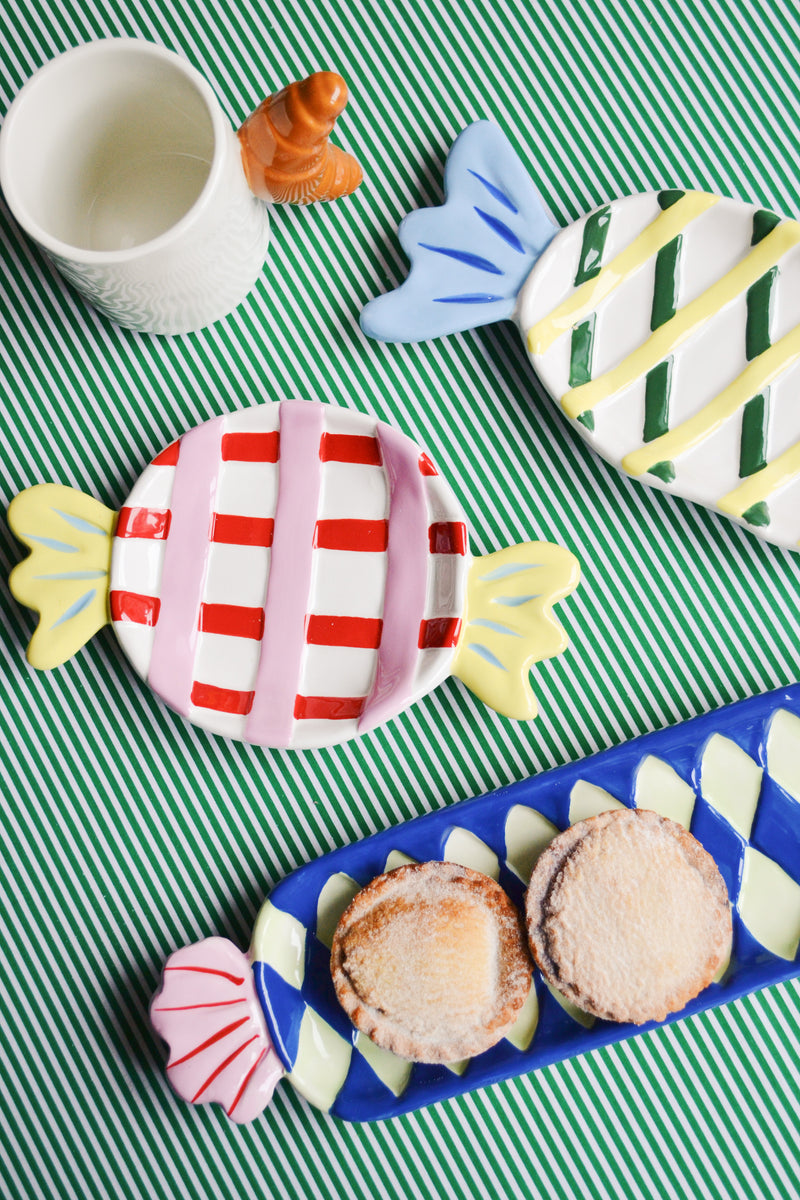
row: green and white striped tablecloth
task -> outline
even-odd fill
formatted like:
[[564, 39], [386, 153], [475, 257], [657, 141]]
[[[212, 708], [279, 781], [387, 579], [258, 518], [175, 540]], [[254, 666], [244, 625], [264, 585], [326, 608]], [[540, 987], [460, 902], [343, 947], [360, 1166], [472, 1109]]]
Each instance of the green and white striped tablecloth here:
[[[612, 197], [668, 185], [719, 191], [789, 214], [800, 214], [800, 12], [781, 0], [279, 0], [5, 0], [0, 9], [0, 103], [3, 113], [29, 74], [57, 52], [100, 36], [141, 36], [180, 51], [209, 78], [231, 119], [243, 118], [268, 91], [318, 68], [340, 69], [352, 92], [337, 138], [365, 164], [365, 185], [351, 200], [311, 210], [276, 209], [270, 258], [254, 292], [233, 315], [199, 334], [166, 339], [121, 332], [86, 306], [0, 209], [0, 421], [3, 505], [21, 488], [47, 479], [72, 484], [117, 509], [147, 460], [191, 424], [260, 401], [311, 396], [380, 416], [425, 445], [464, 503], [478, 553], [536, 536], [568, 545], [583, 561], [584, 585], [559, 608], [572, 649], [536, 671], [542, 716], [532, 725], [508, 724], [451, 681], [381, 730], [337, 749], [276, 753], [212, 738], [170, 713], [135, 679], [108, 628], [67, 666], [38, 675], [23, 660], [34, 619], [0, 587], [2, 614], [2, 906], [4, 970], [0, 994], [0, 1195], [11, 1198], [348, 1197], [798, 1197], [800, 988], [784, 984], [687, 1022], [382, 1125], [344, 1125], [309, 1108], [285, 1085], [256, 1124], [238, 1129], [217, 1107], [189, 1108], [172, 1097], [146, 1010], [168, 952], [212, 932], [246, 944], [262, 896], [294, 866], [371, 832], [798, 677], [800, 560], [707, 512], [629, 481], [597, 459], [537, 391], [516, 331], [508, 324], [413, 347], [370, 344], [356, 326], [361, 305], [404, 275], [395, 229], [408, 209], [441, 202], [444, 156], [454, 136], [474, 118], [496, 119], [521, 154], [555, 219], [563, 225]], [[2, 525], [3, 578], [23, 552]]]

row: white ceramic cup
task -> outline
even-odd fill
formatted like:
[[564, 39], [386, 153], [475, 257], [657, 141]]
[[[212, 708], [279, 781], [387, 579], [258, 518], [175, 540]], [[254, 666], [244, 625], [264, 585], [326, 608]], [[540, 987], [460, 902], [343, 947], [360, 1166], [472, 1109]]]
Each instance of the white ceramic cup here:
[[249, 191], [242, 165], [239, 141], [207, 81], [176, 53], [146, 41], [108, 38], [71, 49], [42, 67], [25, 85], [10, 108], [0, 131], [0, 183], [12, 215], [69, 280], [95, 307], [122, 326], [142, 332], [172, 334], [198, 330], [230, 312], [249, 293], [263, 265], [269, 237], [268, 208]]

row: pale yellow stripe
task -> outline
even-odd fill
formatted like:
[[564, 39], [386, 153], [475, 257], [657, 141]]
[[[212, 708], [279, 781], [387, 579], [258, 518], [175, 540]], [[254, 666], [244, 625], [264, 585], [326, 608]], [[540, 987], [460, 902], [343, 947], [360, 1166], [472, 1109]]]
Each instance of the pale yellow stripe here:
[[710, 194], [691, 192], [661, 214], [592, 279], [575, 289], [568, 298], [552, 312], [534, 325], [527, 334], [528, 350], [534, 354], [544, 354], [560, 336], [597, 308], [600, 302], [684, 229], [690, 222], [717, 202], [719, 197]]
[[735, 267], [658, 329], [636, 350], [614, 369], [585, 384], [566, 393], [562, 398], [562, 405], [567, 414], [574, 418], [627, 387], [652, 369], [729, 303], [748, 288], [800, 241], [800, 222], [788, 221], [778, 226], [765, 238]]
[[717, 507], [722, 511], [733, 516], [740, 517], [752, 506], [765, 500], [771, 495], [800, 474], [800, 441], [777, 457], [767, 466], [750, 477], [718, 501]]
[[696, 446], [715, 431], [750, 399], [791, 366], [800, 356], [800, 325], [751, 362], [739, 376], [695, 415], [641, 448], [627, 455], [622, 462], [622, 468], [632, 475], [640, 475], [659, 462], [672, 459]]

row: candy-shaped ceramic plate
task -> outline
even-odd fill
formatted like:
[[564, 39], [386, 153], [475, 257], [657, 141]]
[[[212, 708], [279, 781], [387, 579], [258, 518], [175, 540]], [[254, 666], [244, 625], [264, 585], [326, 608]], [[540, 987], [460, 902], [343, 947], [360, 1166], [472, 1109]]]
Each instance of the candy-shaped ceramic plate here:
[[409, 278], [399, 289], [368, 304], [361, 318], [366, 333], [385, 341], [416, 341], [512, 317], [518, 325], [537, 375], [554, 402], [597, 452], [631, 476], [719, 511], [766, 539], [796, 550], [800, 542], [800, 409], [795, 400], [800, 379], [800, 225], [754, 205], [705, 193], [670, 189], [614, 200], [562, 230], [551, 221], [525, 169], [505, 136], [487, 121], [465, 129], [452, 148], [445, 172], [446, 204], [410, 214], [401, 226], [400, 240], [412, 263]]
[[371, 730], [453, 674], [504, 715], [527, 720], [538, 710], [528, 678], [533, 663], [563, 651], [568, 640], [551, 607], [578, 584], [578, 563], [568, 551], [548, 543], [525, 543], [473, 560], [465, 518], [455, 495], [429, 458], [411, 439], [372, 417], [321, 403], [294, 400], [256, 406], [205, 422], [170, 445], [145, 469], [119, 514], [73, 489], [44, 483], [19, 494], [8, 509], [11, 528], [33, 551], [11, 574], [13, 595], [42, 614], [27, 654], [34, 667], [51, 668], [64, 662], [109, 620], [133, 666], [169, 706], [195, 724], [226, 736], [276, 748], [329, 745]]
[[345, 1120], [384, 1119], [631, 1036], [649, 1027], [608, 1023], [579, 1012], [546, 987], [537, 970], [526, 1007], [506, 1039], [473, 1060], [449, 1066], [411, 1064], [377, 1048], [354, 1030], [336, 1000], [328, 968], [334, 925], [356, 891], [380, 873], [410, 860], [448, 859], [473, 867], [499, 880], [520, 909], [534, 861], [558, 831], [577, 821], [622, 804], [652, 809], [688, 827], [720, 866], [734, 909], [732, 958], [718, 978], [670, 1022], [796, 975], [800, 924], [800, 684], [731, 706], [483, 796], [413, 820], [303, 866], [275, 888], [258, 916], [249, 956], [219, 937], [179, 950], [169, 960], [151, 1012], [154, 1025], [171, 1047], [168, 1076], [184, 1099], [220, 1101], [234, 1120], [250, 1120], [263, 1108], [282, 1075], [312, 1103]]

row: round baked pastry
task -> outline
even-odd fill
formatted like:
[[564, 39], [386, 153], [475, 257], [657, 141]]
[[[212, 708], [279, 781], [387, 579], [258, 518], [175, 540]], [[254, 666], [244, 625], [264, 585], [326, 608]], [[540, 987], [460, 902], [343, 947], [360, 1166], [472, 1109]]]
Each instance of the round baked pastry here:
[[495, 1044], [514, 1024], [531, 986], [532, 968], [520, 916], [502, 888], [488, 876], [456, 864], [436, 861], [404, 866], [376, 878], [358, 893], [339, 921], [332, 944], [331, 969], [337, 997], [355, 1026], [380, 1046], [410, 1060], [429, 1063], [447, 1063], [475, 1056]]
[[532, 955], [547, 981], [584, 1011], [612, 1021], [640, 1023], [662, 1020], [679, 1010], [710, 983], [731, 950], [732, 922], [726, 886], [713, 859], [682, 826], [651, 811], [626, 809], [605, 813], [581, 822], [559, 835], [540, 857], [533, 871], [526, 899], [527, 928]]

